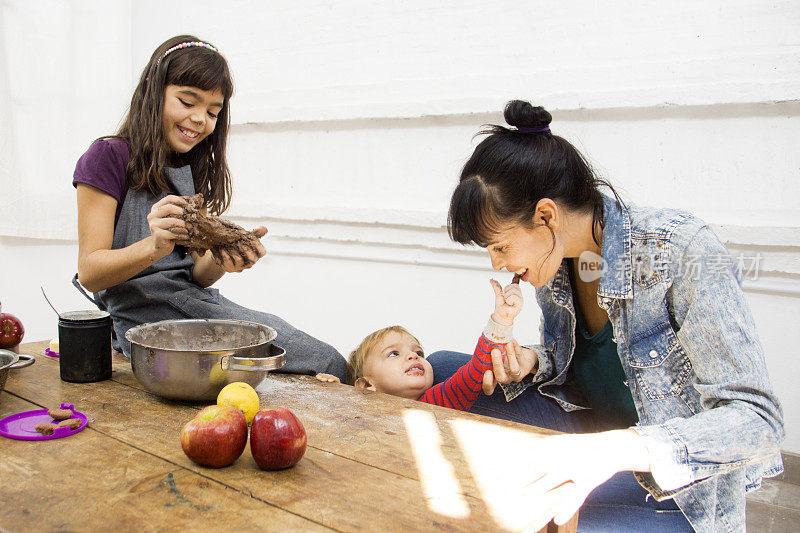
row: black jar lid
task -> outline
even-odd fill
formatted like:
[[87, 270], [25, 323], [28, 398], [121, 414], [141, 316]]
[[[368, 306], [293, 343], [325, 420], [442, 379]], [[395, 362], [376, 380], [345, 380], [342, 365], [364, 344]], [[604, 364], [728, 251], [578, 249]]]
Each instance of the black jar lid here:
[[65, 312], [60, 314], [60, 322], [67, 324], [96, 324], [103, 323], [110, 320], [110, 315], [108, 312], [99, 310], [82, 310], [76, 311]]

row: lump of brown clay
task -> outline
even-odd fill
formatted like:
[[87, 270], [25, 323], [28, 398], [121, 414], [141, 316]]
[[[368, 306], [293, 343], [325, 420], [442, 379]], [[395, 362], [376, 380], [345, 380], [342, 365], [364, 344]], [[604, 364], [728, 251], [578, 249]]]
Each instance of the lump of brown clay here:
[[56, 424], [48, 423], [43, 423], [36, 425], [34, 429], [39, 433], [46, 435], [52, 435], [57, 428]]
[[69, 419], [73, 414], [71, 410], [67, 409], [49, 409], [47, 412], [49, 416], [50, 416], [55, 420], [62, 420]]
[[188, 204], [183, 215], [177, 217], [185, 222], [188, 233], [188, 240], [179, 242], [188, 247], [190, 252], [196, 252], [202, 255], [207, 250], [211, 250], [216, 261], [221, 262], [220, 250], [224, 250], [229, 253], [233, 251], [244, 257], [249, 249], [258, 257], [258, 247], [259, 239], [252, 231], [248, 231], [231, 222], [216, 216], [211, 216], [203, 214], [204, 199], [202, 194], [196, 194], [192, 196], [183, 196]]
[[69, 429], [74, 430], [78, 429], [82, 422], [80, 419], [74, 419], [70, 419], [64, 420], [58, 423], [57, 427], [69, 427]]

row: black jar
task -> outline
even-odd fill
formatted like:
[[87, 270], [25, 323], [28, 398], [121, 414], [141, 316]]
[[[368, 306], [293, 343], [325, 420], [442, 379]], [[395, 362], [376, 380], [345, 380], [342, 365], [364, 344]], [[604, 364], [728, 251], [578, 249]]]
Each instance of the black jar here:
[[109, 312], [97, 310], [86, 310], [61, 313], [58, 324], [59, 328], [59, 356], [60, 376], [63, 381], [83, 383], [100, 381], [110, 379], [112, 374], [112, 355], [111, 340], [112, 322]]

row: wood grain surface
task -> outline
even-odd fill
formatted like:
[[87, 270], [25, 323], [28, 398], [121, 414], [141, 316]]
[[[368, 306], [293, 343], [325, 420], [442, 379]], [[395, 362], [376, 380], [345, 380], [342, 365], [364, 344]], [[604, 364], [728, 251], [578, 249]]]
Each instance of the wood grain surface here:
[[[404, 529], [411, 531], [503, 531], [530, 530], [525, 511], [533, 502], [521, 500], [527, 480], [519, 473], [523, 468], [491, 463], [488, 447], [502, 437], [504, 446], [516, 444], [524, 452], [525, 442], [554, 432], [358, 389], [340, 384], [322, 383], [309, 376], [272, 374], [257, 388], [262, 408], [288, 407], [300, 418], [308, 433], [308, 447], [304, 458], [293, 468], [273, 472], [259, 470], [248, 448], [232, 466], [216, 470], [195, 464], [183, 454], [179, 441], [180, 428], [205, 404], [167, 401], [144, 390], [132, 373], [127, 358], [115, 354], [112, 380], [85, 385], [60, 381], [57, 360], [43, 355], [47, 343], [28, 343], [20, 351], [38, 356], [35, 365], [11, 372], [0, 400], [0, 416], [70, 402], [90, 419], [87, 429], [71, 437], [46, 441], [1, 440], [0, 461], [4, 491], [4, 514], [0, 514], [0, 530], [107, 528], [111, 526], [165, 530], [199, 526], [219, 530], [249, 530], [253, 529], [366, 531]], [[545, 531], [575, 531], [577, 519], [559, 529], [552, 524]], [[482, 435], [498, 436], [484, 445]]]

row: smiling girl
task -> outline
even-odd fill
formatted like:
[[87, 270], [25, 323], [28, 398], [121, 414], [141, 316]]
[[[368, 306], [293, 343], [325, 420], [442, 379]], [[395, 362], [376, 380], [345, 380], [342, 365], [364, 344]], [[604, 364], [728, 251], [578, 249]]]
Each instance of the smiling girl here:
[[[77, 281], [93, 292], [96, 304], [111, 313], [115, 334], [114, 347], [130, 356], [130, 346], [124, 335], [134, 325], [170, 319], [193, 318], [239, 319], [265, 324], [277, 330], [279, 343], [287, 350], [284, 372], [312, 373], [325, 372], [345, 378], [345, 360], [334, 348], [289, 325], [277, 316], [240, 307], [209, 287], [227, 272], [240, 272], [253, 266], [266, 253], [262, 245], [243, 254], [231, 248], [221, 250], [216, 258], [209, 250], [205, 254], [189, 253], [183, 245], [188, 234], [184, 221], [174, 217], [182, 214], [187, 204], [181, 197], [202, 193], [206, 203], [205, 210], [218, 215], [229, 207], [232, 181], [226, 160], [226, 145], [229, 126], [229, 103], [234, 89], [226, 60], [214, 46], [188, 34], [169, 39], [155, 50], [134, 92], [127, 117], [116, 135], [96, 140], [77, 163], [72, 183], [77, 189], [79, 248]], [[266, 227], [254, 231], [259, 238], [266, 234]]]

